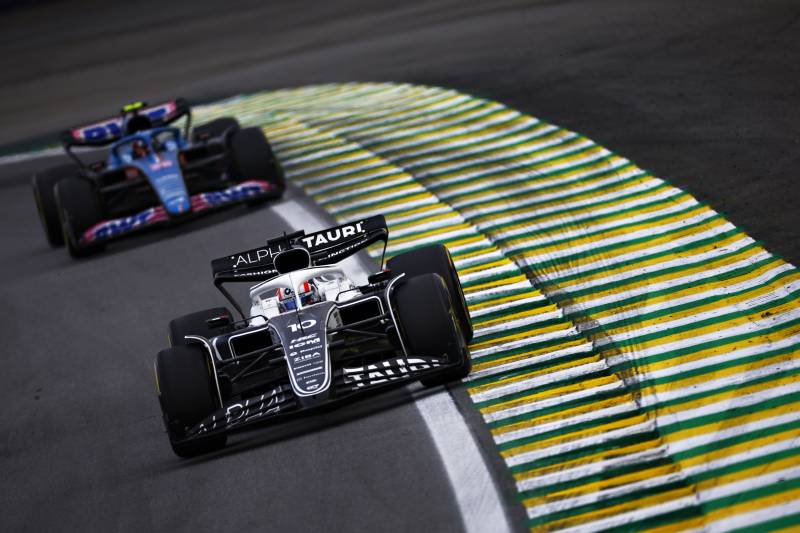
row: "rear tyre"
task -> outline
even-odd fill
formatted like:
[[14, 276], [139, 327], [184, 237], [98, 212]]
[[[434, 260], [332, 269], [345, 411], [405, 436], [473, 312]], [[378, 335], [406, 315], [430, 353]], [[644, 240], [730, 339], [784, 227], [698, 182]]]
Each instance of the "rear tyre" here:
[[473, 329], [463, 290], [449, 251], [444, 245], [436, 244], [415, 249], [398, 255], [390, 259], [387, 263], [388, 269], [394, 273], [405, 273], [408, 278], [425, 273], [435, 273], [440, 275], [446, 283], [465, 343], [471, 342], [473, 335]]
[[171, 320], [169, 324], [169, 338], [170, 346], [174, 347], [189, 344], [184, 336], [191, 335], [201, 336], [205, 338], [210, 338], [222, 334], [221, 328], [212, 328], [208, 325], [207, 320], [225, 315], [231, 317], [231, 312], [225, 307], [216, 307], [188, 314]]
[[192, 132], [192, 138], [193, 142], [202, 142], [204, 139], [221, 137], [228, 132], [232, 133], [240, 128], [238, 121], [232, 117], [220, 117], [207, 123], [196, 126]]
[[93, 243], [89, 244], [81, 243], [81, 238], [87, 230], [102, 220], [102, 211], [97, 193], [93, 184], [87, 180], [73, 177], [60, 180], [55, 187], [55, 197], [58, 208], [64, 240], [71, 256], [77, 258], [84, 257], [105, 249], [105, 243]]
[[63, 179], [75, 176], [77, 168], [74, 164], [63, 164], [35, 173], [32, 178], [32, 189], [37, 209], [47, 240], [52, 247], [64, 246], [63, 233], [54, 191], [56, 184]]
[[[262, 130], [258, 128], [244, 128], [235, 132], [230, 138], [230, 160], [233, 173], [237, 181], [254, 180], [264, 180], [275, 186], [277, 195], [282, 194], [286, 185], [284, 173], [282, 167], [274, 155], [268, 142]], [[262, 203], [266, 198], [260, 197], [247, 203], [250, 205], [256, 205]]]
[[225, 433], [186, 442], [180, 442], [186, 435], [187, 430], [211, 414], [219, 406], [213, 381], [203, 348], [198, 345], [174, 346], [158, 353], [155, 365], [158, 395], [171, 446], [176, 455], [187, 458], [218, 450], [224, 447], [228, 440]]
[[462, 379], [468, 375], [471, 369], [471, 360], [444, 281], [438, 274], [427, 273], [410, 278], [396, 288], [394, 295], [395, 306], [405, 345], [410, 355], [431, 356], [444, 356], [447, 362], [457, 365], [434, 375], [421, 379], [421, 383], [428, 388]]

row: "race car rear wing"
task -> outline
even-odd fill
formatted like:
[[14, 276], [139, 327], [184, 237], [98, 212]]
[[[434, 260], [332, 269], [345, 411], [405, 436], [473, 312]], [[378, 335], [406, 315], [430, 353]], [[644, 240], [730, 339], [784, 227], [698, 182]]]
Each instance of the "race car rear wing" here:
[[272, 258], [279, 252], [294, 248], [303, 248], [309, 251], [312, 266], [324, 266], [336, 263], [379, 241], [383, 241], [385, 250], [388, 239], [388, 228], [383, 214], [371, 217], [308, 234], [302, 231], [287, 234], [268, 240], [267, 245], [215, 259], [211, 262], [214, 281], [215, 285], [237, 309], [242, 314], [239, 307], [222, 285], [228, 282], [259, 282], [271, 280], [279, 275]]
[[[67, 149], [73, 146], [102, 146], [107, 145], [125, 136], [123, 129], [123, 116], [121, 115], [88, 124], [79, 126], [63, 131], [61, 135], [62, 142]], [[153, 127], [159, 127], [173, 122], [187, 115], [191, 121], [190, 106], [186, 100], [179, 98], [174, 100], [147, 107], [141, 103], [134, 104], [123, 109], [123, 114], [128, 109], [149, 119]]]

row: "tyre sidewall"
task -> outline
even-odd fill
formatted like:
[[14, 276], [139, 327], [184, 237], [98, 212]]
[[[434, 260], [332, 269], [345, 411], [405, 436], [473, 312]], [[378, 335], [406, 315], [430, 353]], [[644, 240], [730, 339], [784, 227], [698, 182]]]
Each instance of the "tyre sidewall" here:
[[84, 232], [102, 220], [102, 211], [94, 185], [86, 179], [76, 178], [69, 178], [59, 181], [55, 187], [55, 196], [65, 241], [71, 254], [75, 257], [83, 257], [104, 249], [104, 243], [94, 243], [88, 246], [80, 244], [80, 239]]
[[258, 128], [242, 128], [234, 133], [230, 138], [230, 164], [233, 175], [238, 181], [251, 180], [264, 180], [276, 186], [280, 192], [285, 189], [285, 178], [282, 167], [275, 157], [267, 140], [262, 130]]
[[240, 128], [238, 121], [233, 117], [220, 117], [205, 123], [194, 127], [192, 133], [192, 141], [196, 143], [201, 142], [200, 136], [207, 136], [209, 138], [216, 138], [221, 137], [226, 134], [232, 134]]
[[463, 341], [452, 306], [445, 282], [439, 274], [428, 273], [408, 278], [395, 289], [394, 302], [403, 339], [410, 356], [441, 356], [446, 354], [447, 363], [460, 363], [463, 358]]
[[438, 244], [419, 248], [398, 255], [390, 259], [387, 263], [389, 270], [396, 274], [403, 273], [410, 277], [425, 273], [435, 273], [440, 275], [445, 281], [460, 328], [466, 343], [470, 342], [473, 337], [473, 330], [468, 309], [459, 278], [448, 249], [444, 245]]
[[34, 198], [37, 207], [37, 211], [48, 241], [50, 245], [55, 247], [64, 245], [63, 233], [58, 207], [55, 196], [55, 187], [58, 182], [66, 178], [73, 177], [77, 171], [77, 166], [73, 164], [66, 164], [49, 168], [43, 171], [34, 174], [31, 181]]
[[159, 352], [156, 358], [155, 368], [159, 400], [171, 445], [175, 453], [182, 457], [190, 457], [218, 449], [224, 446], [227, 438], [224, 433], [205, 438], [183, 442], [186, 428], [195, 425], [211, 414], [219, 405], [207, 353], [200, 344], [175, 346]]

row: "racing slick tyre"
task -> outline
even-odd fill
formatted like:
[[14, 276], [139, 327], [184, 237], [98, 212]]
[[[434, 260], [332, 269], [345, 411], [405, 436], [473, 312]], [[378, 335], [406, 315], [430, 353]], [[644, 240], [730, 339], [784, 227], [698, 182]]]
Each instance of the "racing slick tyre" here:
[[436, 244], [415, 249], [398, 255], [388, 260], [387, 267], [390, 271], [397, 273], [405, 273], [407, 277], [413, 277], [425, 273], [435, 273], [440, 275], [446, 283], [460, 327], [466, 343], [471, 342], [474, 333], [462, 287], [449, 251], [444, 245]]
[[427, 273], [410, 278], [398, 286], [395, 292], [395, 306], [406, 347], [410, 356], [445, 356], [448, 363], [457, 363], [453, 367], [420, 380], [425, 387], [432, 387], [462, 379], [468, 375], [471, 369], [471, 361], [460, 325], [452, 305], [450, 295], [443, 278], [437, 274]]
[[193, 142], [201, 142], [206, 139], [220, 137], [230, 130], [232, 132], [238, 130], [240, 126], [237, 120], [232, 117], [221, 117], [195, 127], [192, 132], [192, 138]]
[[207, 417], [218, 407], [218, 403], [213, 379], [206, 358], [206, 353], [200, 345], [177, 346], [160, 351], [157, 356], [155, 366], [157, 391], [171, 446], [176, 455], [187, 458], [221, 449], [228, 441], [225, 433], [183, 442], [187, 430]]
[[84, 257], [100, 251], [106, 247], [103, 243], [96, 243], [81, 246], [80, 239], [84, 232], [102, 220], [102, 211], [94, 185], [87, 180], [74, 177], [60, 180], [55, 187], [55, 196], [60, 218], [64, 240], [71, 256], [77, 258]]
[[66, 178], [75, 176], [77, 168], [74, 164], [66, 164], [53, 167], [34, 174], [32, 178], [32, 187], [38, 213], [48, 241], [51, 246], [57, 247], [65, 245], [58, 208], [55, 197], [55, 185], [60, 181]]
[[[274, 155], [268, 142], [262, 130], [258, 128], [252, 127], [238, 130], [230, 138], [230, 159], [234, 175], [238, 181], [251, 180], [264, 180], [275, 186], [279, 196], [284, 191], [286, 185], [284, 172], [282, 167]], [[268, 199], [263, 196], [247, 203], [250, 205], [257, 205]]]
[[174, 347], [188, 344], [189, 342], [184, 337], [188, 335], [194, 335], [209, 338], [222, 334], [221, 328], [213, 328], [206, 322], [210, 319], [223, 316], [232, 317], [230, 311], [225, 307], [217, 307], [188, 314], [171, 320], [169, 324], [169, 340], [170, 346]]

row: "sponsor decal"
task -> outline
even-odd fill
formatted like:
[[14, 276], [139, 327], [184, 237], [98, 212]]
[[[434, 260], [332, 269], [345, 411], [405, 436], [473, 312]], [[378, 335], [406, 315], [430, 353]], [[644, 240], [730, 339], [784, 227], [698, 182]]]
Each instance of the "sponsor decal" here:
[[233, 273], [233, 278], [243, 278], [263, 276], [269, 276], [276, 275], [277, 271], [273, 269], [269, 270], [265, 270], [250, 272], [239, 272]]
[[354, 236], [363, 231], [363, 221], [358, 223], [344, 226], [321, 232], [317, 234], [304, 237], [301, 238], [302, 242], [310, 249], [328, 244], [334, 243], [342, 239]]
[[81, 239], [82, 243], [89, 243], [100, 240], [112, 238], [151, 224], [169, 219], [163, 207], [159, 206], [151, 208], [132, 216], [102, 222], [94, 226], [85, 232]]
[[388, 360], [360, 367], [343, 367], [344, 379], [345, 383], [354, 384], [358, 388], [385, 383], [391, 381], [412, 377], [414, 372], [440, 367], [442, 361], [438, 359], [404, 358], [399, 358], [392, 360]]
[[[158, 171], [163, 169], [172, 167], [173, 165], [172, 161], [168, 159], [162, 159], [150, 164], [149, 167], [152, 171]], [[170, 176], [174, 176], [172, 173]]]
[[327, 349], [327, 338], [326, 329], [327, 319], [336, 305], [330, 302], [320, 303], [314, 310], [303, 310], [297, 313], [288, 313], [271, 318], [269, 324], [278, 336], [282, 345], [291, 383], [294, 391], [300, 397], [320, 394], [330, 386], [331, 379], [330, 362]]
[[362, 240], [337, 250], [335, 250], [327, 254], [328, 258], [332, 258], [341, 255], [349, 254], [350, 251], [354, 249], [360, 248], [367, 239], [362, 239]]
[[[293, 333], [296, 333], [303, 330], [307, 328], [311, 328], [317, 324], [317, 321], [313, 319], [303, 320], [300, 324], [294, 323], [288, 324], [288, 328], [289, 327]], [[286, 289], [290, 295], [291, 293], [291, 289]]]
[[[84, 232], [80, 239], [80, 243], [84, 245], [97, 241], [113, 238], [153, 224], [169, 220], [169, 216], [163, 206], [156, 206], [145, 210], [135, 215], [100, 222]], [[252, 180], [238, 184], [222, 191], [198, 194], [191, 197], [191, 212], [197, 213], [237, 201], [257, 196], [271, 190], [272, 186], [268, 182]], [[248, 276], [256, 275], [260, 273], [249, 273]]]
[[227, 406], [222, 414], [216, 414], [205, 420], [197, 427], [196, 434], [202, 434], [219, 428], [230, 427], [252, 420], [259, 417], [280, 412], [281, 405], [287, 398], [282, 387], [277, 387], [272, 390], [257, 397], [248, 399], [243, 402], [238, 402]]
[[[290, 339], [287, 348], [292, 372], [303, 392], [309, 393], [320, 389], [325, 373], [325, 358], [321, 350], [322, 342], [319, 332], [315, 332]], [[300, 331], [299, 324], [289, 324], [290, 329], [294, 332]], [[313, 320], [306, 320], [306, 327], [311, 327], [317, 322]]]
[[216, 191], [199, 194], [210, 207], [214, 207], [228, 203], [245, 200], [246, 199], [256, 197], [272, 189], [270, 183], [259, 181], [249, 181], [221, 191]]
[[258, 263], [267, 258], [272, 259], [273, 255], [272, 249], [264, 248], [266, 249], [261, 249], [236, 256], [231, 256], [231, 258], [234, 262], [233, 268], [236, 269], [243, 265], [247, 266]]

